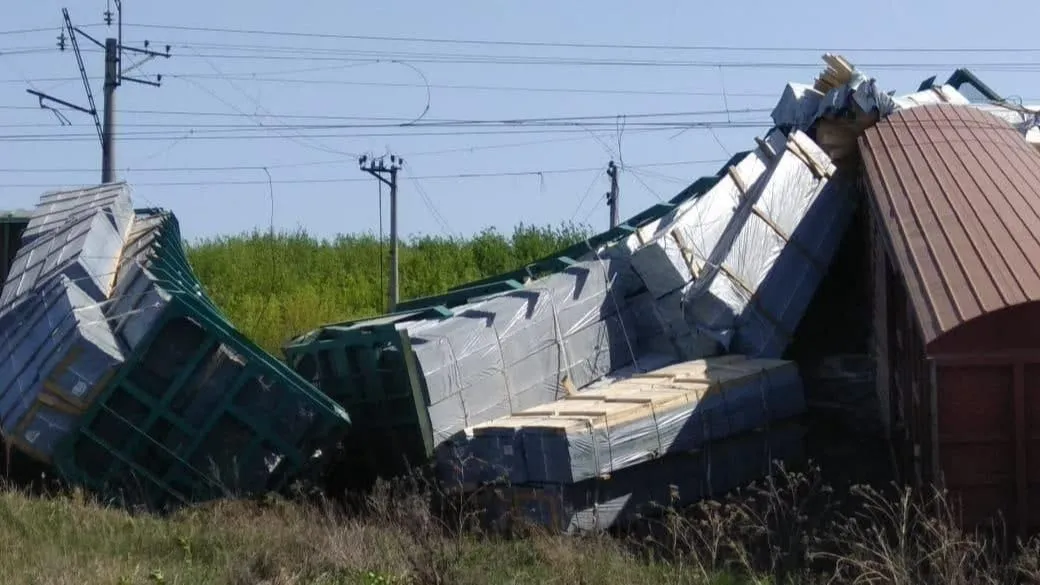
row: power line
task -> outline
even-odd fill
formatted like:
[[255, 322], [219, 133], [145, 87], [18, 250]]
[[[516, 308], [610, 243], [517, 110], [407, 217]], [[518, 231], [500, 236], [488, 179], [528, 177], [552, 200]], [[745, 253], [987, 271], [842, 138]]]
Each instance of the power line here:
[[[532, 176], [559, 174], [583, 173], [595, 170], [602, 171], [602, 167], [583, 167], [581, 168], [566, 168], [464, 173], [417, 176], [411, 178], [415, 180], [440, 180]], [[268, 179], [252, 179], [246, 180], [184, 181], [150, 182], [134, 183], [138, 186], [194, 186], [217, 185], [245, 185], [268, 184]], [[283, 179], [270, 181], [274, 184], [344, 183], [370, 181], [370, 179], [353, 176], [345, 177], [296, 179]], [[727, 161], [723, 159], [713, 159], [711, 160], [698, 160], [674, 161], [636, 165], [629, 165], [625, 168], [634, 168], [713, 164], [721, 164]], [[4, 184], [0, 186], [7, 188], [51, 188], [55, 183], [36, 183], [34, 184]], [[95, 169], [58, 169], [51, 172], [94, 172]], [[16, 169], [2, 169], [0, 172], [21, 172]], [[177, 170], [173, 168], [161, 169], [161, 172]], [[44, 168], [28, 172], [45, 172]], [[136, 172], [146, 170], [137, 168]]]
[[39, 27], [37, 28], [18, 29], [10, 30], [0, 30], [0, 36], [7, 36], [23, 34], [29, 34], [49, 31], [53, 31], [55, 27]]
[[[493, 119], [427, 119], [413, 124], [409, 118], [378, 116], [336, 116], [326, 115], [310, 116], [304, 115], [299, 117], [327, 120], [351, 120], [356, 123], [322, 124], [196, 124], [154, 123], [129, 123], [123, 125], [129, 127], [178, 129], [191, 128], [199, 132], [210, 130], [327, 130], [331, 129], [405, 127], [410, 128], [427, 127], [544, 126], [599, 123], [606, 120], [626, 119], [647, 120], [654, 118], [687, 118], [709, 116], [769, 113], [773, 108], [745, 108], [730, 110], [709, 110], [674, 112], [661, 112], [617, 113], [601, 115], [524, 117]], [[0, 128], [26, 128], [53, 127], [53, 124], [29, 123], [0, 124]], [[291, 115], [278, 115], [271, 113], [269, 117], [296, 118]]]
[[[345, 139], [403, 137], [448, 137], [506, 135], [533, 135], [585, 133], [593, 129], [611, 129], [614, 125], [606, 123], [591, 123], [587, 124], [562, 124], [545, 127], [504, 127], [497, 129], [470, 129], [446, 127], [437, 132], [426, 131], [408, 132], [409, 126], [396, 127], [400, 132], [360, 132], [299, 135], [309, 138], [340, 138]], [[761, 120], [742, 121], [695, 122], [681, 123], [643, 123], [633, 124], [638, 130], [653, 130], [668, 131], [705, 128], [730, 129], [767, 128], [772, 126], [771, 121]], [[0, 143], [45, 142], [71, 142], [96, 139], [92, 134], [10, 134], [0, 136]], [[186, 140], [258, 140], [285, 139], [279, 135], [255, 134], [240, 134], [192, 133]], [[178, 135], [165, 132], [149, 132], [123, 133], [121, 139], [136, 141], [155, 141], [168, 140]], [[246, 128], [235, 130], [241, 132]]]
[[[371, 64], [405, 61], [416, 63], [515, 65], [638, 67], [767, 69], [821, 69], [821, 64], [816, 60], [803, 62], [787, 61], [719, 60], [605, 59], [581, 58], [554, 56], [508, 55], [494, 55], [479, 53], [447, 53], [358, 50], [325, 50], [303, 47], [276, 47], [259, 45], [251, 49], [239, 49], [253, 54], [212, 53], [196, 52], [188, 58], [258, 61], [302, 61]], [[964, 67], [981, 70], [1036, 71], [1039, 66], [1033, 62], [1021, 61], [978, 62], [936, 62], [927, 63], [913, 62], [857, 63], [857, 67], [866, 70], [886, 70], [931, 71], [937, 68], [955, 68]], [[191, 49], [197, 46], [190, 43], [179, 43], [177, 47]]]
[[[493, 55], [483, 54], [341, 50], [333, 52], [303, 47], [280, 47], [258, 46], [248, 54], [212, 53], [197, 52], [185, 58], [257, 61], [302, 61], [371, 64], [406, 61], [411, 63], [434, 64], [457, 64], [535, 66], [550, 66], [680, 68], [787, 69], [821, 69], [821, 64], [815, 61], [799, 62], [734, 60], [722, 61], [713, 60], [601, 59], [562, 57], [536, 57], [528, 55]], [[1032, 72], [1040, 70], [1040, 65], [1023, 61], [973, 62], [922, 62], [857, 63], [857, 67], [866, 70], [932, 71], [938, 68], [955, 68], [966, 67], [974, 70]], [[180, 43], [179, 48], [193, 48], [192, 44]], [[279, 54], [265, 54], [273, 51]], [[86, 50], [82, 52], [98, 52]]]
[[[413, 158], [423, 156], [434, 156], [438, 155], [512, 148], [582, 141], [599, 138], [593, 131], [577, 136], [528, 141], [501, 143], [486, 145], [480, 145], [407, 153], [406, 156]], [[662, 129], [652, 128], [629, 131], [634, 134], [641, 134], [658, 132]]]
[[576, 207], [569, 220], [572, 223], [585, 204], [594, 187], [601, 178], [601, 168], [596, 168], [592, 178], [584, 193], [581, 197]]
[[[516, 148], [583, 141], [595, 138], [595, 134], [582, 134], [577, 136], [572, 136], [515, 142], [473, 145], [467, 146], [405, 153], [406, 157], [411, 158], [461, 153], [468, 153], [492, 150]], [[318, 165], [323, 164], [342, 164], [342, 157], [334, 160], [303, 163], [275, 164], [264, 165], [268, 168], [275, 168]], [[229, 167], [201, 167], [201, 169], [226, 170], [263, 170], [258, 166], [233, 166]], [[657, 128], [627, 131], [634, 134], [641, 134], [658, 132], [664, 130]], [[132, 166], [121, 170], [130, 171], [135, 170]], [[181, 140], [188, 136], [181, 136], [174, 140]], [[25, 107], [36, 111], [38, 107]], [[194, 170], [189, 167], [183, 170]], [[154, 158], [153, 154], [146, 158]], [[20, 105], [15, 108], [22, 108]], [[1, 105], [0, 109], [5, 109]], [[50, 172], [46, 170], [41, 172]]]
[[[520, 93], [564, 93], [606, 95], [659, 95], [721, 97], [723, 92], [700, 90], [671, 90], [553, 87], [504, 86], [458, 84], [429, 84], [430, 88], [439, 90], [515, 92]], [[271, 73], [261, 72], [237, 72], [227, 75], [185, 73], [165, 74], [165, 78], [190, 79], [214, 79], [262, 83], [321, 85], [336, 85], [368, 87], [426, 88], [424, 83], [359, 81], [332, 79], [308, 79], [263, 77]], [[749, 97], [778, 98], [777, 92], [726, 92], [729, 97]], [[34, 81], [41, 83], [74, 81], [78, 78], [66, 77], [51, 77], [49, 78], [38, 78]], [[0, 79], [0, 84], [21, 83], [25, 81], [18, 79]], [[122, 110], [129, 113], [133, 110]]]
[[444, 234], [453, 238], [456, 234], [448, 221], [439, 210], [431, 197], [428, 195], [420, 182], [414, 178], [410, 179], [419, 194], [421, 199], [433, 218], [440, 226]]
[[[261, 61], [299, 61], [369, 63], [385, 63], [389, 61], [405, 61], [424, 64], [455, 64], [534, 66], [630, 67], [653, 68], [696, 68], [771, 69], [822, 69], [819, 62], [752, 61], [731, 61], [636, 59], [600, 59], [557, 57], [536, 57], [517, 55], [443, 54], [414, 52], [410, 53], [399, 52], [395, 53], [367, 52], [364, 56], [296, 54], [259, 54], [198, 53], [189, 57], [210, 59]], [[1040, 70], [1040, 65], [1028, 62], [920, 62], [860, 63], [857, 67], [866, 70], [932, 71], [941, 68], [955, 68], [964, 67], [976, 70], [989, 70], [1031, 72]], [[191, 45], [178, 45], [185, 48]]]
[[[357, 156], [350, 153], [328, 147], [324, 145], [310, 142], [298, 134], [288, 133], [290, 134], [284, 138], [302, 147], [314, 150], [319, 150], [327, 153], [352, 156]], [[198, 82], [186, 79], [191, 85], [200, 90], [239, 113], [247, 114], [239, 108], [221, 97], [215, 92], [202, 84]], [[255, 98], [240, 88], [234, 82], [229, 80], [228, 83], [239, 93], [243, 95], [257, 106], [258, 109], [267, 111], [265, 107]], [[225, 74], [213, 62], [206, 60], [206, 64], [218, 75]], [[251, 116], [258, 126], [264, 125], [262, 119], [256, 116]]]
[[462, 39], [419, 37], [339, 34], [271, 30], [169, 25], [139, 23], [123, 25], [130, 27], [213, 33], [352, 40], [492, 46], [541, 47], [596, 49], [687, 51], [780, 52], [832, 52], [839, 51], [873, 53], [897, 53], [908, 52], [939, 53], [1040, 52], [1040, 48], [956, 47], [878, 47], [874, 46], [838, 48], [757, 46], [634, 44], [531, 41], [475, 39]]

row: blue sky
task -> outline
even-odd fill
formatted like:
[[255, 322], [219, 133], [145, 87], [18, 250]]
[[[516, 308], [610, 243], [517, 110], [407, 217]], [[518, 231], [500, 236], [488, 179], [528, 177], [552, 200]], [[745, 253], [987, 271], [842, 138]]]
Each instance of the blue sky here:
[[[497, 2], [276, 2], [272, 0], [210, 2], [125, 0], [124, 44], [172, 44], [173, 58], [148, 62], [136, 74], [164, 74], [162, 88], [125, 83], [118, 91], [117, 169], [135, 188], [136, 205], [172, 208], [188, 239], [269, 227], [273, 215], [265, 166], [273, 182], [275, 228], [303, 228], [319, 236], [378, 230], [377, 182], [359, 171], [354, 155], [392, 152], [404, 156], [400, 195], [400, 228], [403, 234], [442, 233], [469, 234], [489, 225], [508, 232], [518, 222], [545, 224], [571, 220], [606, 227], [606, 162], [621, 160], [622, 217], [630, 216], [714, 169], [734, 151], [748, 148], [767, 130], [768, 114], [787, 81], [810, 82], [822, 67], [823, 50], [839, 51], [887, 88], [907, 93], [932, 74], [944, 80], [958, 64], [979, 63], [972, 69], [998, 91], [1040, 103], [1039, 67], [1014, 71], [1001, 64], [1036, 62], [1040, 45], [1033, 40], [1040, 2], [989, 2], [982, 10], [946, 1], [880, 2], [848, 6], [793, 0], [782, 2]], [[28, 207], [47, 189], [97, 182], [101, 152], [90, 117], [71, 111], [63, 112], [73, 126], [61, 126], [54, 113], [36, 108], [28, 86], [81, 105], [87, 102], [73, 54], [53, 48], [61, 21], [61, 2], [38, 0], [7, 9], [0, 30], [47, 29], [0, 36], [0, 208]], [[487, 128], [461, 135], [445, 128], [356, 128], [357, 124], [403, 123], [416, 118], [429, 106], [422, 121], [602, 116], [598, 123], [552, 128]], [[750, 47], [758, 50], [633, 49], [437, 43], [344, 38], [317, 35], [704, 47]], [[101, 25], [106, 0], [68, 2], [73, 22], [100, 40], [116, 31]], [[689, 113], [652, 121], [744, 121], [710, 130], [650, 127], [639, 114]], [[87, 39], [80, 40], [97, 103], [101, 105], [102, 56]], [[200, 27], [310, 33], [296, 36], [193, 31], [169, 27]], [[300, 129], [301, 124], [352, 124], [350, 128]], [[542, 170], [543, 174], [456, 177]], [[919, 50], [952, 47], [975, 49], [957, 53]], [[616, 62], [612, 66], [590, 65], [593, 60]], [[442, 62], [489, 59], [496, 63]], [[866, 47], [901, 51], [854, 51]]]

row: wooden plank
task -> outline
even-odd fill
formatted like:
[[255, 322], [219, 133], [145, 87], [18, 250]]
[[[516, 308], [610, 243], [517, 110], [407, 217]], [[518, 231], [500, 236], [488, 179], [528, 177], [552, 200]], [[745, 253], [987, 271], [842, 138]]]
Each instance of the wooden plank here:
[[776, 158], [777, 154], [775, 150], [765, 140], [760, 137], [756, 136], [754, 139], [758, 147], [762, 150], [766, 157], [770, 162]]
[[577, 394], [472, 427], [475, 433], [482, 429], [545, 429], [549, 432], [581, 431], [593, 428], [610, 428], [641, 419], [652, 420], [662, 413], [669, 412], [695, 405], [710, 395], [726, 392], [728, 388], [760, 376], [768, 370], [788, 366], [791, 362], [775, 359], [747, 359], [743, 356], [720, 356], [670, 366], [668, 372], [654, 372], [650, 374], [666, 373], [666, 376], [653, 375], [633, 377], [599, 389]]
[[792, 136], [785, 145], [788, 150], [802, 161], [811, 171], [817, 179], [829, 178], [833, 174], [827, 169], [822, 167], [818, 161]]
[[727, 167], [727, 173], [733, 181], [739, 190], [742, 197], [747, 197], [748, 188], [746, 184], [741, 177], [734, 166]]

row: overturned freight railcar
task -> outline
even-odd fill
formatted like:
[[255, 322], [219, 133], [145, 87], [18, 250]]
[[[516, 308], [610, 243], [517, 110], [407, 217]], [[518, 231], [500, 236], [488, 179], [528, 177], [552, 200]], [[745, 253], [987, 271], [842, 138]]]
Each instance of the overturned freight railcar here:
[[154, 508], [223, 496], [277, 490], [319, 461], [316, 456], [340, 439], [349, 422], [348, 414], [285, 366], [240, 335], [204, 294], [184, 255], [177, 221], [170, 212], [158, 209], [133, 210], [127, 185], [120, 183], [95, 188], [46, 194], [32, 215], [0, 298], [0, 341], [8, 358], [0, 366], [0, 425], [5, 443], [55, 468], [66, 481]]

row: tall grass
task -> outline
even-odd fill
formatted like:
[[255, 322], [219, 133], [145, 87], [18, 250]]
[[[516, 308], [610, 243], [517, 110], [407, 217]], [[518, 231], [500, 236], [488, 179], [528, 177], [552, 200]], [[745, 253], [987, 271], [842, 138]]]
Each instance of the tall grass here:
[[[258, 232], [206, 239], [188, 244], [189, 260], [211, 298], [225, 311], [236, 327], [266, 349], [278, 355], [280, 346], [293, 336], [326, 323], [385, 313], [387, 290], [386, 277], [389, 264], [389, 246], [372, 235], [353, 235], [321, 240], [301, 231], [272, 234]], [[546, 256], [587, 236], [588, 229], [571, 224], [543, 227], [520, 225], [508, 237], [490, 228], [467, 239], [430, 236], [413, 237], [403, 241], [400, 250], [401, 299], [408, 299], [441, 293], [451, 287], [510, 270]]]
[[255, 501], [222, 501], [183, 510], [166, 519], [105, 508], [75, 493], [47, 498], [30, 497], [13, 490], [0, 490], [0, 544], [3, 548], [0, 582], [69, 585], [155, 583], [309, 585], [573, 584], [806, 585], [842, 584], [885, 585], [1012, 585], [1040, 582], [1040, 539], [1002, 544], [983, 533], [957, 529], [950, 501], [943, 492], [914, 493], [894, 488], [889, 494], [861, 486], [842, 499], [824, 484], [817, 468], [798, 473], [781, 469], [774, 476], [724, 498], [681, 509], [668, 505], [642, 530], [620, 538], [600, 534], [565, 536], [522, 525], [511, 534], [484, 533], [464, 520], [480, 510], [460, 508], [451, 515], [434, 514], [436, 495], [427, 484], [407, 480], [380, 484], [358, 510], [348, 513], [326, 501], [290, 502], [273, 497]]

